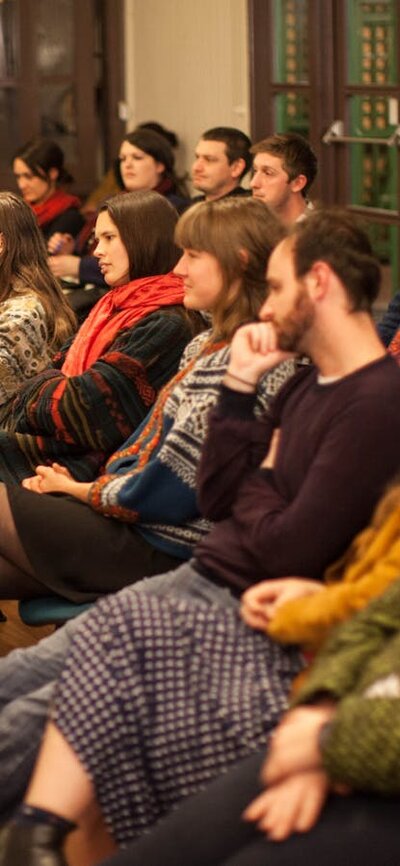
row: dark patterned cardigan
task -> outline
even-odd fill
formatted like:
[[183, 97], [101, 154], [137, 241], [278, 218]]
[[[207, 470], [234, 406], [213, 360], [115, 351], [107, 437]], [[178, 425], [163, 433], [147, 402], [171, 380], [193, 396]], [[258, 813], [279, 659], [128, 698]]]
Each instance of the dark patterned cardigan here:
[[5, 430], [0, 431], [0, 479], [8, 483], [16, 483], [32, 474], [37, 465], [56, 461], [68, 467], [77, 480], [88, 481], [98, 476], [106, 460], [143, 420], [156, 397], [158, 390], [176, 373], [183, 350], [192, 336], [188, 322], [171, 306], [148, 315], [130, 328], [119, 334], [105, 354], [83, 374], [68, 378], [57, 368], [62, 366], [66, 351], [56, 359], [55, 365], [29, 381], [17, 398]]

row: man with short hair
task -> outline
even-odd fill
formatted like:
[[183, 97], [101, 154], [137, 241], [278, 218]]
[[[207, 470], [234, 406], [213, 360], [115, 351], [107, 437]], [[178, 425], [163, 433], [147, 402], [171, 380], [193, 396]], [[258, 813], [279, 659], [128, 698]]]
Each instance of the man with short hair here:
[[304, 217], [308, 209], [312, 207], [308, 202], [307, 195], [316, 175], [317, 169], [317, 159], [308, 142], [301, 136], [295, 133], [275, 134], [255, 144], [251, 149], [253, 156], [253, 163], [252, 178], [250, 184], [253, 196], [260, 199], [274, 211], [284, 224], [289, 225]]
[[195, 151], [195, 158], [192, 168], [192, 178], [194, 187], [201, 191], [202, 195], [194, 197], [193, 202], [213, 200], [232, 195], [250, 195], [249, 190], [244, 189], [240, 184], [243, 177], [250, 169], [252, 160], [250, 152], [251, 142], [247, 135], [235, 128], [227, 127], [217, 127], [206, 131], [201, 137]]

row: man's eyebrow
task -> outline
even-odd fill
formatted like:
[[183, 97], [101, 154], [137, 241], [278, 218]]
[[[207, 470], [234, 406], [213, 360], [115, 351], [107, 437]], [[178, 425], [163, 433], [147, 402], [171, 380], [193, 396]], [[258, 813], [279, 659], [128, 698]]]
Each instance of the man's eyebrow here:
[[259, 171], [264, 171], [268, 170], [272, 173], [276, 174], [278, 173], [278, 169], [269, 165], [268, 163], [261, 163], [256, 166], [254, 164], [253, 167], [254, 168]]

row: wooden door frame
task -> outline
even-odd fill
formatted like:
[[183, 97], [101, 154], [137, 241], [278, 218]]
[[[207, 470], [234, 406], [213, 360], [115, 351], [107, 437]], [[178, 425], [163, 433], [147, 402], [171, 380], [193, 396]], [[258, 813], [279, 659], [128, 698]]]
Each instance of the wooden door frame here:
[[[98, 182], [98, 167], [93, 155], [96, 150], [96, 139], [100, 122], [105, 164], [100, 169], [107, 169], [117, 154], [119, 145], [125, 129], [125, 123], [119, 119], [118, 106], [124, 99], [125, 82], [124, 67], [124, 0], [73, 0], [74, 18], [74, 38], [75, 56], [73, 74], [75, 89], [78, 165], [72, 168], [76, 178], [75, 188], [85, 196]], [[0, 87], [9, 88], [17, 93], [17, 116], [15, 150], [30, 138], [38, 134], [40, 130], [39, 99], [40, 77], [36, 67], [34, 42], [32, 36], [37, 9], [34, 0], [20, 0], [17, 6], [18, 62], [17, 76], [13, 79], [0, 79]], [[93, 98], [92, 83], [95, 79], [95, 44], [94, 39], [96, 15], [100, 15], [102, 20], [102, 38], [103, 80], [100, 84], [102, 101], [101, 115], [98, 122]], [[1, 171], [1, 183], [4, 188], [15, 188], [11, 167], [4, 166]], [[58, 84], [63, 80], [63, 76], [48, 75], [45, 82]]]
[[308, 15], [308, 28], [310, 35], [310, 43], [317, 46], [318, 50], [310, 52], [310, 75], [308, 84], [299, 83], [288, 85], [273, 80], [273, 37], [266, 43], [265, 34], [273, 34], [273, 0], [248, 0], [250, 89], [251, 133], [253, 140], [257, 141], [276, 131], [274, 124], [274, 99], [277, 94], [285, 92], [289, 89], [298, 93], [308, 93], [313, 109], [311, 116], [310, 141], [318, 157], [319, 171], [313, 189], [314, 197], [321, 197], [326, 203], [333, 202], [336, 183], [334, 154], [322, 142], [322, 137], [334, 118], [334, 92], [330, 80], [330, 70], [333, 65], [333, 47], [332, 34], [335, 0], [310, 0]]

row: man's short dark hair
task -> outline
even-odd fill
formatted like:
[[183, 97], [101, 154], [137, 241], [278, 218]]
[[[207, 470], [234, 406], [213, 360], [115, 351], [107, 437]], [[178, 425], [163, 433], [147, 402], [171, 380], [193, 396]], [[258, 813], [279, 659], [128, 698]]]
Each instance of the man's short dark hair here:
[[228, 127], [217, 127], [208, 130], [201, 135], [201, 140], [215, 141], [219, 141], [224, 143], [226, 147], [226, 153], [229, 164], [238, 159], [243, 159], [245, 163], [245, 167], [239, 178], [241, 178], [250, 170], [252, 163], [252, 159], [250, 150], [251, 146], [251, 141], [249, 137], [239, 129]]
[[282, 166], [284, 170], [288, 175], [290, 182], [301, 174], [307, 178], [307, 183], [301, 191], [305, 198], [315, 178], [317, 171], [317, 160], [316, 156], [307, 140], [302, 136], [296, 133], [283, 133], [272, 135], [257, 143], [251, 147], [251, 154], [266, 153], [279, 157], [282, 161]]
[[313, 211], [304, 221], [294, 224], [289, 236], [294, 238], [293, 257], [295, 274], [299, 278], [305, 277], [316, 261], [326, 262], [336, 274], [346, 289], [353, 311], [371, 311], [371, 307], [379, 292], [381, 274], [379, 263], [374, 255], [368, 236], [352, 214], [344, 209], [334, 207]]

